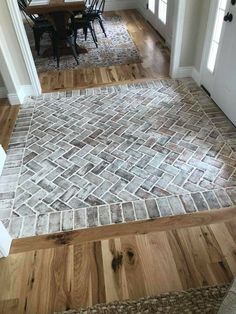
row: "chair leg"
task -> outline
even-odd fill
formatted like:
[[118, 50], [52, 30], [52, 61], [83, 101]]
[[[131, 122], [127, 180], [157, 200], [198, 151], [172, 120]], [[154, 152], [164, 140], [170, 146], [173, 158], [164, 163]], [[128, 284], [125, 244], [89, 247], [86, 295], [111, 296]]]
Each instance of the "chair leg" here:
[[74, 57], [77, 63], [77, 65], [79, 64], [78, 57], [74, 43], [74, 39], [73, 36], [69, 36], [67, 39], [67, 41], [69, 44], [72, 50], [73, 54]]
[[85, 37], [85, 41], [87, 41], [87, 39], [88, 27], [86, 26], [84, 27], [83, 28], [83, 32]]
[[60, 66], [60, 57], [59, 53], [58, 40], [56, 36], [57, 35], [53, 35], [53, 44], [54, 58], [56, 57], [57, 64], [57, 68], [61, 67]]
[[76, 28], [74, 31], [74, 45], [76, 53], [77, 55], [79, 53], [77, 47], [77, 42], [76, 44], [78, 31]]
[[95, 31], [90, 24], [89, 29], [91, 34], [94, 42], [96, 46], [97, 49], [98, 47], [97, 39]]
[[101, 28], [105, 36], [106, 37], [107, 37], [106, 33], [102, 20], [100, 16], [99, 16], [98, 20]]
[[35, 48], [38, 55], [39, 57], [40, 55], [40, 47], [41, 33], [34, 29], [33, 29], [35, 44]]
[[52, 34], [49, 34], [52, 46], [53, 52], [53, 56], [55, 60], [56, 58], [56, 46], [54, 40], [54, 34], [50, 33]]

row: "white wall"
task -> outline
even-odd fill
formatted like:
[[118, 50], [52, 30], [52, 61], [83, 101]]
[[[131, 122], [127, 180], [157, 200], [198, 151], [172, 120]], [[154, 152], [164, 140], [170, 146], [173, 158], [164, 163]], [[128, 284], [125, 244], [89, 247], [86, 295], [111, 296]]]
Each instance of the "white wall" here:
[[207, 24], [210, 4], [210, 0], [186, 0], [186, 8], [184, 26], [183, 38], [181, 54], [180, 66], [187, 67], [194, 66], [198, 72], [199, 71], [203, 52], [204, 41], [206, 33]]
[[106, 4], [105, 9], [107, 11], [119, 10], [132, 9], [136, 8], [136, 4], [137, 0], [106, 0]]
[[204, 42], [205, 40], [207, 30], [208, 20], [211, 2], [211, 0], [202, 0], [201, 7], [199, 27], [197, 42], [194, 65], [197, 71], [200, 71], [201, 63], [203, 55]]

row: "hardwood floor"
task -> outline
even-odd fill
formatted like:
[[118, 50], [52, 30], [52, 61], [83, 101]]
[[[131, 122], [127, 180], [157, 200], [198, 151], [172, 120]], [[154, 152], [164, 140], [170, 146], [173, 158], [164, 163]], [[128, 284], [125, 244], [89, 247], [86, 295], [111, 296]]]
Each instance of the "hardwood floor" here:
[[61, 90], [68, 90], [106, 85], [112, 84], [123, 83], [138, 81], [145, 79], [157, 79], [169, 77], [169, 55], [166, 51], [166, 49], [161, 48], [163, 41], [157, 33], [144, 19], [136, 10], [128, 10], [124, 11], [107, 12], [106, 15], [120, 15], [125, 23], [129, 32], [140, 52], [143, 62], [138, 64], [133, 64], [117, 66], [90, 68], [75, 70], [50, 71], [42, 73], [39, 76], [43, 92], [49, 92]]
[[7, 99], [0, 99], [0, 143], [5, 150], [7, 150], [9, 143], [12, 131], [13, 130], [19, 109], [20, 106], [11, 106], [9, 103]]
[[0, 280], [1, 284], [0, 289], [0, 313], [20, 313], [48, 314], [65, 309], [85, 307], [93, 304], [128, 299], [136, 299], [146, 296], [159, 294], [164, 292], [184, 290], [194, 287], [227, 283], [231, 281], [236, 274], [236, 218], [224, 223], [158, 232], [105, 239], [101, 241], [85, 242], [73, 245], [67, 245], [48, 249], [11, 254], [8, 258], [0, 260]]

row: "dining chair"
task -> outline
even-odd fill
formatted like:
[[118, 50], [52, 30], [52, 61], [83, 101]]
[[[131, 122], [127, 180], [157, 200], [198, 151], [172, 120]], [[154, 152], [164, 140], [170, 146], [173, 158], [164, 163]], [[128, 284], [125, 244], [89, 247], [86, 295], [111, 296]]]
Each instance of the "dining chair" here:
[[88, 14], [91, 21], [92, 20], [93, 22], [97, 20], [98, 21], [103, 32], [106, 38], [107, 36], [103, 22], [103, 15], [105, 7], [105, 0], [92, 0], [91, 6], [92, 8], [92, 10], [90, 10], [85, 14]]
[[66, 48], [66, 44], [70, 45], [71, 51], [77, 64], [79, 64], [78, 56], [78, 52], [76, 48], [76, 42], [74, 39], [74, 31], [71, 26], [71, 21], [73, 17], [73, 13], [68, 11], [61, 11], [59, 12], [54, 12], [50, 13], [48, 17], [54, 28], [54, 32], [52, 38], [52, 42], [54, 57], [56, 58], [57, 62], [57, 66], [59, 69], [60, 65], [60, 51], [62, 48]]
[[48, 20], [41, 16], [34, 15], [30, 15], [26, 13], [26, 9], [29, 1], [25, 0], [18, 0], [18, 5], [28, 24], [32, 29], [34, 36], [35, 46], [35, 50], [36, 50], [38, 55], [40, 55], [40, 44], [43, 34], [48, 33], [51, 39], [52, 39], [53, 33], [54, 33], [54, 29], [53, 27]]
[[83, 29], [83, 31], [85, 38], [85, 42], [87, 39], [88, 29], [90, 32], [94, 43], [97, 49], [98, 47], [98, 43], [96, 34], [93, 23], [93, 19], [91, 19], [91, 15], [90, 14], [94, 9], [96, 4], [96, 0], [92, 0], [92, 2], [90, 6], [86, 9], [86, 14], [85, 12], [78, 14], [75, 15], [72, 20], [73, 27], [74, 31], [74, 36], [75, 46], [76, 48], [76, 42], [78, 35], [78, 31], [79, 29]]

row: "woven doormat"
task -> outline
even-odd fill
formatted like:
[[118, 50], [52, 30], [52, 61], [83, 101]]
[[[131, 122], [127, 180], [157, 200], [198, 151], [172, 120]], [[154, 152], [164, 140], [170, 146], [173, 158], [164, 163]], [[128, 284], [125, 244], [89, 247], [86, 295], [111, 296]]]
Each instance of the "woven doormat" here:
[[222, 286], [218, 286], [193, 289], [182, 292], [174, 292], [165, 294], [155, 297], [144, 298], [137, 301], [128, 301], [116, 302], [108, 304], [102, 304], [87, 308], [88, 309], [72, 310], [66, 311], [54, 314], [115, 314], [119, 313], [126, 314], [139, 314], [143, 313], [148, 314], [152, 313], [163, 314], [216, 314], [218, 311], [222, 302], [228, 291], [230, 285], [224, 285]]

